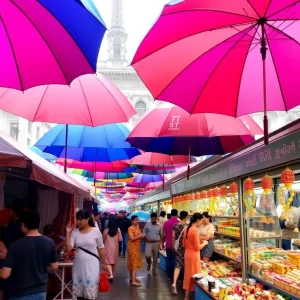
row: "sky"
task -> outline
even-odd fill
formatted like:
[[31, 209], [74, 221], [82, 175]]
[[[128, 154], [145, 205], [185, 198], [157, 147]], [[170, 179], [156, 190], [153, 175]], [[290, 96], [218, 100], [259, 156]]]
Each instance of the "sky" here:
[[[130, 63], [140, 43], [149, 30], [155, 22], [159, 16], [163, 8], [164, 4], [168, 3], [171, 0], [123, 0], [123, 6], [124, 24], [125, 30], [128, 35], [127, 46], [127, 59]], [[111, 22], [111, 12], [112, 0], [94, 0], [94, 2], [97, 6], [108, 28], [110, 28]], [[103, 61], [107, 59], [107, 49], [108, 45], [107, 41], [107, 37], [104, 37], [101, 47], [98, 61]]]

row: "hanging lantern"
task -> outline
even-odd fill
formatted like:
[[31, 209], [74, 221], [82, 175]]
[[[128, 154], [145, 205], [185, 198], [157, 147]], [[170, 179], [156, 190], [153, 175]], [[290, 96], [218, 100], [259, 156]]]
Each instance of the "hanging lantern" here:
[[200, 197], [200, 192], [196, 192], [195, 195], [195, 199], [198, 200], [202, 197]]
[[207, 193], [207, 197], [210, 198], [214, 197], [214, 190], [213, 189], [209, 189]]
[[226, 197], [228, 193], [227, 191], [227, 187], [226, 186], [222, 186], [220, 189], [220, 194], [222, 197]]
[[238, 192], [238, 184], [235, 182], [234, 182], [230, 184], [229, 189], [231, 194], [237, 194]]
[[220, 195], [220, 187], [219, 189], [218, 187], [214, 189], [214, 195], [215, 197], [219, 197]]
[[270, 193], [272, 190], [273, 185], [273, 181], [272, 177], [271, 177], [267, 175], [265, 175], [262, 179], [262, 187], [265, 193]]
[[204, 190], [200, 192], [200, 199], [206, 199], [208, 195], [208, 192], [205, 190]]
[[293, 171], [291, 169], [287, 168], [281, 173], [281, 180], [283, 184], [284, 182], [285, 187], [288, 189], [290, 189], [292, 186], [295, 180], [295, 175]]
[[189, 199], [194, 200], [195, 200], [196, 197], [195, 196], [196, 194], [195, 193], [191, 193], [191, 198]]
[[250, 192], [254, 190], [254, 182], [249, 176], [244, 182], [244, 188], [246, 192]]

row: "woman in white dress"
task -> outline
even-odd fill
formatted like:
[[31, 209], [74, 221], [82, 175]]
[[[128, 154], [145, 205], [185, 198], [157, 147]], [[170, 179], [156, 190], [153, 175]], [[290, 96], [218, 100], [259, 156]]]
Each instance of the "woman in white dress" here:
[[105, 251], [101, 233], [99, 229], [96, 229], [90, 214], [87, 210], [81, 210], [77, 212], [76, 217], [78, 228], [74, 230], [75, 226], [73, 226], [69, 223], [66, 228], [66, 247], [67, 251], [71, 251], [75, 246], [76, 252], [72, 271], [73, 287], [73, 291], [74, 297], [80, 300], [86, 299], [93, 300], [97, 298], [97, 294], [99, 281], [100, 265], [100, 257], [103, 265], [103, 271], [106, 271]]

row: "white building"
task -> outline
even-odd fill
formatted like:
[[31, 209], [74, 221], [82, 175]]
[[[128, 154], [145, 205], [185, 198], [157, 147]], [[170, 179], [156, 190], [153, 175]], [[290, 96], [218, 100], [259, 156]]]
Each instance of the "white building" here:
[[34, 145], [36, 141], [44, 135], [52, 127], [47, 123], [31, 122], [25, 119], [4, 111], [0, 110], [0, 130], [13, 138], [18, 141], [21, 145], [25, 147]]
[[130, 127], [132, 127], [143, 114], [155, 106], [155, 103], [152, 96], [143, 83], [133, 68], [129, 64], [126, 58], [127, 48], [127, 34], [124, 27], [123, 10], [123, 0], [112, 0], [112, 9], [111, 26], [107, 35], [108, 41], [108, 58], [105, 62], [101, 61], [98, 61], [98, 72], [102, 74], [111, 80], [123, 93], [130, 101], [138, 113], [130, 120]]

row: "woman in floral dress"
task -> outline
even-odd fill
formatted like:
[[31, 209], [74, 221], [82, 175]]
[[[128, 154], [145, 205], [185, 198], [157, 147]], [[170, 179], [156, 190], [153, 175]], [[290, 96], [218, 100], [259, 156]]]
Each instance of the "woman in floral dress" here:
[[180, 222], [174, 225], [173, 228], [172, 239], [173, 243], [173, 247], [176, 240], [178, 240], [180, 236], [179, 244], [179, 248], [176, 251], [175, 260], [175, 264], [174, 277], [172, 287], [172, 293], [176, 295], [177, 295], [177, 286], [176, 288], [178, 278], [182, 269], [184, 269], [184, 258], [185, 250], [183, 246], [183, 231], [186, 226], [187, 226], [188, 212], [184, 211], [181, 211], [180, 214], [179, 219], [180, 217]]
[[130, 279], [131, 285], [139, 287], [140, 285], [141, 287], [140, 281], [136, 279], [136, 273], [139, 268], [142, 268], [142, 261], [141, 244], [141, 240], [145, 237], [142, 233], [138, 225], [139, 220], [137, 216], [133, 216], [131, 217], [132, 225], [128, 230], [128, 256], [127, 267], [130, 273]]

